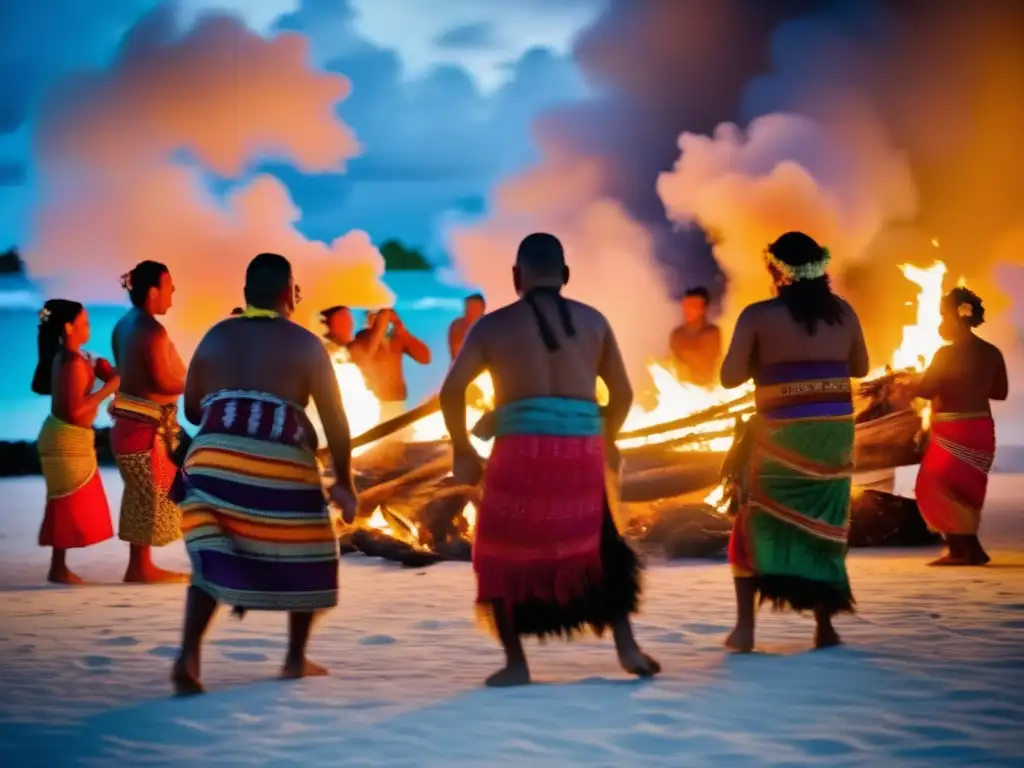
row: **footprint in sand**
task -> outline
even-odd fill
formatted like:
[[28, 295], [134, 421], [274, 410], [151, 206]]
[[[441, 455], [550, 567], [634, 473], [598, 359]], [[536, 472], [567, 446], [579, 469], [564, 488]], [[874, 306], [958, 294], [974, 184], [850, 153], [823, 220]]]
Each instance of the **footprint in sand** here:
[[416, 630], [436, 631], [449, 628], [467, 626], [470, 622], [464, 619], [456, 619], [447, 621], [431, 620], [424, 620], [413, 625]]
[[395, 637], [388, 635], [370, 635], [362, 638], [358, 641], [360, 645], [389, 645], [397, 642]]
[[158, 657], [172, 659], [177, 657], [179, 649], [174, 646], [163, 645], [150, 648], [147, 652], [147, 654]]
[[224, 657], [234, 661], [245, 662], [259, 662], [268, 661], [268, 655], [258, 652], [234, 651], [225, 651], [223, 654]]
[[284, 642], [258, 637], [251, 638], [229, 638], [214, 640], [209, 644], [223, 647], [245, 649], [279, 649], [284, 647]]
[[116, 637], [110, 637], [100, 641], [98, 644], [102, 646], [113, 647], [130, 647], [139, 645], [141, 641], [134, 637], [128, 636], [118, 636]]
[[653, 638], [655, 642], [662, 643], [681, 644], [685, 644], [687, 641], [684, 634], [680, 632], [668, 632], [658, 635]]
[[1010, 629], [1024, 629], [1024, 619], [1011, 619], [1000, 622], [1000, 626]]
[[104, 670], [111, 665], [112, 661], [110, 657], [95, 655], [88, 655], [79, 660], [78, 664], [85, 669], [92, 671], [100, 671]]
[[700, 623], [686, 624], [682, 625], [682, 629], [698, 635], [707, 635], [718, 634], [729, 631], [730, 627], [724, 625], [720, 625]]

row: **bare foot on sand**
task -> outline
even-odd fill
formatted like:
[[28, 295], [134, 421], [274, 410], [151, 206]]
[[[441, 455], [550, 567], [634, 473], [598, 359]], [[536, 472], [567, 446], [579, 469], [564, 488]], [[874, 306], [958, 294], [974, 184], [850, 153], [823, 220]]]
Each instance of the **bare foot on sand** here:
[[299, 661], [286, 661], [282, 669], [281, 674], [281, 679], [300, 679], [308, 677], [325, 676], [329, 674], [328, 669], [304, 658]]
[[955, 555], [948, 553], [928, 563], [929, 566], [966, 566], [978, 564], [971, 561], [971, 559], [960, 555]]
[[174, 690], [174, 695], [179, 697], [196, 695], [205, 693], [206, 691], [199, 678], [199, 670], [197, 661], [189, 661], [179, 658], [172, 669], [171, 680]]
[[56, 584], [74, 586], [86, 584], [85, 580], [78, 576], [68, 569], [65, 568], [60, 570], [51, 570], [48, 575], [47, 579], [49, 583]]
[[505, 667], [487, 678], [484, 684], [489, 687], [511, 687], [528, 685], [532, 682], [527, 665], [511, 665]]
[[725, 647], [730, 650], [737, 653], [751, 653], [754, 648], [754, 634], [752, 630], [741, 629], [740, 627], [736, 627], [725, 640]]
[[638, 647], [623, 653], [621, 651], [619, 655], [619, 660], [622, 667], [628, 674], [643, 678], [650, 678], [661, 672], [661, 665], [652, 657], [646, 654]]
[[174, 572], [154, 567], [143, 570], [139, 570], [129, 569], [125, 574], [123, 581], [130, 584], [156, 584], [187, 583], [190, 579], [190, 574]]
[[817, 626], [814, 637], [814, 645], [816, 649], [823, 649], [842, 645], [843, 641], [833, 626]]

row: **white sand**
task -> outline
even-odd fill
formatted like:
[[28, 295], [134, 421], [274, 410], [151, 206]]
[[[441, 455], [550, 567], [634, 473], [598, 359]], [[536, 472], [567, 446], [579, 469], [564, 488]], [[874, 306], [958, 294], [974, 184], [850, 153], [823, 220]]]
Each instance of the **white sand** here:
[[[43, 492], [39, 478], [0, 482], [0, 765], [442, 765], [736, 766], [751, 765], [1024, 765], [1024, 518], [1017, 512], [1024, 476], [995, 476], [984, 535], [996, 564], [986, 569], [928, 569], [923, 564], [935, 551], [856, 552], [849, 562], [861, 614], [838, 622], [848, 647], [809, 653], [811, 622], [797, 617], [761, 613], [760, 654], [734, 658], [720, 646], [732, 620], [732, 586], [725, 564], [659, 565], [650, 568], [639, 637], [666, 669], [654, 683], [633, 681], [619, 673], [608, 641], [530, 647], [534, 676], [544, 684], [517, 690], [486, 690], [479, 682], [502, 661], [498, 648], [471, 623], [473, 580], [468, 564], [447, 564], [417, 572], [359, 558], [344, 558], [342, 605], [319, 625], [311, 656], [332, 668], [332, 677], [289, 683], [273, 680], [284, 651], [284, 616], [252, 613], [241, 622], [222, 615], [211, 631], [204, 660], [209, 696], [186, 700], [169, 699], [167, 676], [179, 636], [184, 588], [118, 586], [126, 549], [117, 541], [72, 554], [71, 564], [84, 576], [111, 584], [70, 590], [43, 585], [48, 552], [34, 546]], [[177, 544], [158, 554], [160, 565], [186, 567], [185, 551]], [[116, 505], [121, 484], [105, 472], [112, 503]]]

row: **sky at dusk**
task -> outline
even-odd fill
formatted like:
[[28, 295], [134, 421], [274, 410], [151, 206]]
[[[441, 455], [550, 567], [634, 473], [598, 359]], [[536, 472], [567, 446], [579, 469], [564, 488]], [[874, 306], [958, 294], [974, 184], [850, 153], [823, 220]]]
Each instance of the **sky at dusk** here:
[[[430, 0], [180, 0], [176, 22], [183, 30], [206, 13], [235, 13], [254, 31], [269, 37], [282, 30], [298, 32], [311, 40], [310, 54], [317, 67], [342, 74], [352, 82], [352, 95], [338, 105], [341, 118], [355, 131], [364, 149], [343, 174], [304, 174], [285, 164], [270, 170], [284, 180], [303, 216], [298, 227], [311, 237], [330, 240], [353, 228], [365, 229], [376, 241], [396, 236], [420, 246], [439, 250], [438, 225], [449, 218], [480, 213], [487, 191], [504, 174], [534, 157], [529, 126], [538, 110], [582, 94], [582, 81], [570, 57], [573, 38], [600, 13], [602, 0]], [[22, 243], [28, 238], [36, 190], [32, 145], [40, 99], [54, 85], [77, 72], [109, 66], [126, 34], [159, 4], [150, 0], [40, 0], [30, 3], [3, 3], [0, 23], [0, 243]], [[228, 182], [211, 179], [213, 189]]]
[[900, 308], [914, 305], [916, 287], [900, 276], [898, 265], [940, 259], [984, 293], [992, 315], [1024, 308], [1009, 287], [1024, 281], [1024, 154], [1018, 128], [1024, 120], [1024, 3], [1014, 0], [681, 0], [179, 0], [38, 0], [2, 4], [0, 30], [0, 242], [21, 245], [34, 275], [76, 275], [75, 289], [91, 301], [104, 299], [83, 280], [109, 280], [142, 257], [161, 259], [185, 275], [227, 257], [220, 279], [194, 287], [215, 296], [253, 252], [278, 248], [326, 281], [349, 286], [339, 300], [366, 307], [386, 300], [377, 245], [396, 237], [447, 262], [496, 304], [514, 298], [507, 265], [520, 238], [531, 231], [552, 231], [562, 239], [573, 274], [571, 294], [605, 309], [636, 360], [661, 351], [665, 332], [678, 318], [674, 301], [687, 286], [709, 286], [727, 326], [745, 303], [766, 296], [763, 248], [785, 230], [801, 229], [830, 248], [834, 282], [861, 310], [872, 347], [886, 355], [899, 344]]

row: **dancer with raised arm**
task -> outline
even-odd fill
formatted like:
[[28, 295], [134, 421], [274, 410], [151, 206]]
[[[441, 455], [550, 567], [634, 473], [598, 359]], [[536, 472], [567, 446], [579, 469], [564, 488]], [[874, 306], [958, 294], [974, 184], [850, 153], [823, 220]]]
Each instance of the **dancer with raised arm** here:
[[[522, 636], [572, 635], [588, 627], [599, 635], [611, 628], [621, 666], [630, 673], [647, 678], [661, 671], [658, 663], [639, 648], [629, 616], [637, 612], [640, 593], [640, 562], [619, 534], [612, 519], [606, 487], [606, 465], [619, 461], [614, 443], [634, 397], [618, 346], [607, 319], [593, 307], [563, 298], [560, 291], [570, 278], [560, 241], [550, 234], [534, 234], [521, 241], [512, 275], [521, 300], [481, 317], [472, 328], [441, 389], [441, 406], [454, 451], [454, 478], [469, 485], [484, 480], [473, 549], [480, 614], [497, 633], [506, 654], [506, 666], [487, 679], [488, 686], [522, 685], [531, 682]], [[466, 433], [466, 389], [486, 368], [493, 377], [496, 403], [494, 447], [485, 470]], [[603, 414], [594, 397], [599, 376], [609, 391], [609, 404]]]
[[185, 403], [186, 418], [201, 429], [188, 450], [173, 493], [181, 505], [186, 545], [193, 566], [180, 653], [171, 676], [178, 694], [200, 693], [200, 644], [219, 602], [227, 603], [241, 616], [247, 609], [289, 612], [289, 644], [281, 676], [291, 678], [327, 674], [325, 669], [307, 659], [306, 650], [315, 615], [337, 604], [339, 551], [317, 464], [317, 436], [305, 413], [311, 398], [322, 421], [337, 480], [329, 495], [351, 524], [357, 511], [350, 464], [351, 437], [333, 367], [320, 338], [290, 321], [298, 297], [289, 261], [280, 255], [267, 253], [256, 256], [247, 269], [245, 287], [247, 307], [240, 317], [223, 321], [206, 333], [192, 360], [188, 372]]
[[[87, 547], [111, 538], [113, 531], [108, 503], [98, 469], [93, 423], [102, 402], [117, 390], [121, 379], [107, 361], [89, 358], [81, 348], [90, 340], [90, 326], [87, 312], [81, 303], [62, 299], [50, 299], [41, 311], [38, 338], [39, 359], [32, 382], [32, 390], [38, 394], [51, 396], [51, 411], [44, 422], [36, 443], [47, 492], [46, 509], [39, 536], [39, 545], [53, 548], [48, 582], [75, 586], [85, 582], [69, 569], [66, 562], [66, 550]], [[98, 378], [104, 383], [100, 388], [94, 388]]]
[[869, 362], [860, 322], [852, 307], [831, 291], [828, 274], [829, 254], [808, 235], [792, 231], [780, 237], [764, 253], [777, 296], [746, 307], [741, 314], [721, 370], [721, 385], [732, 389], [754, 378], [756, 413], [746, 427], [749, 455], [739, 468], [740, 503], [729, 546], [737, 600], [737, 624], [725, 643], [735, 651], [750, 652], [755, 644], [755, 616], [758, 603], [770, 602], [777, 608], [812, 612], [816, 621], [815, 645], [820, 648], [841, 642], [831, 620], [837, 614], [855, 609], [846, 567], [854, 438], [854, 420], [851, 379], [866, 376]]

